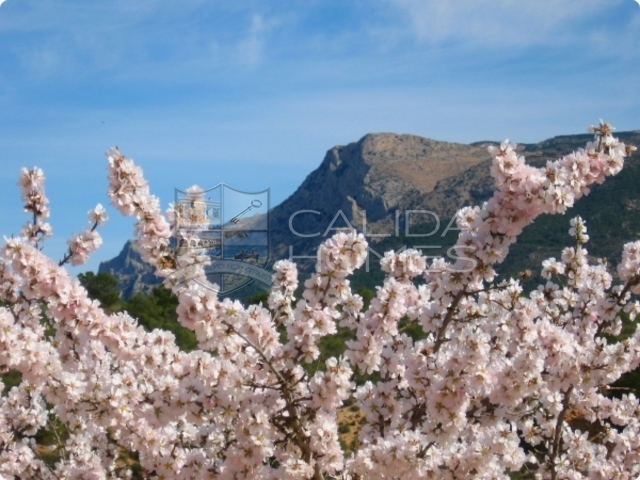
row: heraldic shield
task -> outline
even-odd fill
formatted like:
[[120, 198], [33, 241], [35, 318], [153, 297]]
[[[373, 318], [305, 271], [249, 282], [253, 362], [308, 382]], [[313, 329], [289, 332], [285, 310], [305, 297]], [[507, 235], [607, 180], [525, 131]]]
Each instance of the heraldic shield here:
[[[178, 265], [178, 272], [190, 270], [194, 263], [201, 263], [208, 282], [204, 282], [208, 288], [213, 288], [221, 294], [229, 294], [255, 281], [269, 286], [272, 280], [272, 273], [266, 269], [270, 259], [269, 219], [270, 189], [257, 192], [244, 192], [222, 183], [206, 190], [196, 186], [191, 187], [186, 190], [175, 190], [175, 219], [176, 257]], [[178, 275], [176, 280], [184, 282], [187, 278]]]

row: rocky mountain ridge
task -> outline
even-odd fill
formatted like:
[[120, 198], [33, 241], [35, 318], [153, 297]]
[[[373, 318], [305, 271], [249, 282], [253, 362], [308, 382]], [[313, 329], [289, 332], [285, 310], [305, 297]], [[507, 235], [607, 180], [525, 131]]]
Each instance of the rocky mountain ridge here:
[[[368, 236], [371, 242], [381, 241], [395, 249], [392, 237], [404, 235], [407, 219], [412, 230], [416, 224], [434, 221], [433, 215], [425, 215], [415, 211], [428, 210], [438, 216], [441, 231], [461, 206], [479, 204], [493, 193], [493, 180], [490, 175], [490, 156], [486, 148], [494, 142], [477, 142], [469, 145], [437, 141], [413, 135], [377, 133], [366, 135], [357, 142], [330, 149], [317, 169], [310, 173], [298, 189], [286, 200], [272, 209], [269, 215], [272, 260], [313, 255], [319, 243], [339, 228], [351, 226], [368, 234], [387, 235], [378, 237]], [[100, 265], [99, 271], [108, 271], [120, 279], [124, 296], [149, 287], [159, 281], [142, 261], [134, 245], [128, 243], [118, 257]], [[540, 166], [585, 145], [591, 135], [562, 135], [538, 143], [520, 145], [518, 149], [532, 165]], [[640, 131], [618, 133], [622, 141], [640, 145]]]

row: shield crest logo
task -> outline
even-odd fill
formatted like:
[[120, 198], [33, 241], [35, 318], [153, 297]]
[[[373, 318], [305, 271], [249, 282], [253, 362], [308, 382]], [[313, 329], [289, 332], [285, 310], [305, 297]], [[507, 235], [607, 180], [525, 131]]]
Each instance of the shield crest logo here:
[[219, 294], [229, 294], [253, 282], [257, 281], [267, 285], [271, 283], [272, 274], [266, 268], [270, 259], [269, 219], [270, 199], [270, 189], [257, 192], [245, 192], [221, 183], [207, 190], [196, 186], [183, 190], [175, 189], [175, 219], [176, 257], [179, 269], [193, 265], [194, 258], [203, 263], [204, 269], [208, 282], [215, 285]]

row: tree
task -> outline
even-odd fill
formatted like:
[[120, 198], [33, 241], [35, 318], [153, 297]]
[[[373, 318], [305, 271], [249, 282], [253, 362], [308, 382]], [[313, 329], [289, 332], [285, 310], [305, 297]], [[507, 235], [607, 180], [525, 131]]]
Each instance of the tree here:
[[105, 272], [96, 273], [90, 271], [78, 274], [78, 279], [87, 292], [90, 297], [99, 301], [104, 309], [109, 309], [115, 306], [120, 300], [120, 292], [118, 288], [118, 280], [112, 275]]
[[178, 305], [178, 298], [169, 290], [161, 285], [153, 288], [150, 294], [136, 293], [123, 304], [123, 308], [132, 316], [137, 319], [144, 328], [149, 331], [158, 328], [172, 332], [175, 336], [176, 345], [183, 351], [193, 351], [197, 346], [197, 342], [192, 331], [185, 328], [177, 322], [177, 318], [176, 309]]
[[[607, 124], [594, 127], [595, 142], [540, 169], [527, 166], [508, 141], [492, 149], [496, 193], [486, 204], [462, 209], [456, 218], [460, 233], [453, 262], [440, 257], [429, 262], [418, 251], [388, 252], [381, 261], [386, 278], [365, 310], [362, 297], [351, 291], [348, 278], [366, 259], [367, 245], [362, 235], [340, 233], [320, 245], [316, 273], [306, 280], [302, 298], [296, 302], [297, 270], [292, 262], [278, 261], [267, 308], [219, 298], [205, 276], [206, 259], [194, 253], [177, 258], [170, 245], [171, 227], [144, 180], [140, 169], [115, 149], [108, 152], [111, 201], [122, 213], [135, 216], [139, 244], [178, 298], [178, 321], [196, 333], [199, 351], [180, 352], [171, 333], [155, 330], [148, 332], [126, 313], [107, 315], [59, 265], [44, 256], [37, 246], [47, 232], [42, 173], [24, 170], [20, 182], [27, 209], [35, 214], [19, 238], [6, 239], [0, 271], [0, 367], [21, 372], [22, 380], [0, 402], [0, 474], [12, 478], [127, 478], [127, 465], [118, 460], [123, 450], [136, 452], [142, 469], [153, 478], [354, 478], [508, 478], [509, 472], [531, 469], [542, 478], [634, 478], [640, 474], [640, 406], [634, 394], [611, 397], [609, 385], [640, 364], [640, 331], [618, 342], [623, 313], [634, 319], [640, 308], [631, 295], [640, 293], [640, 242], [625, 244], [615, 286], [604, 262], [591, 264], [584, 246], [589, 236], [581, 218], [571, 220], [572, 246], [564, 249], [560, 258], [545, 261], [541, 272], [548, 281], [526, 297], [517, 278], [496, 284], [494, 266], [503, 260], [523, 228], [543, 213], [562, 213], [594, 183], [619, 172], [630, 149], [615, 141]], [[347, 459], [339, 447], [336, 409], [353, 396], [365, 416], [358, 452]], [[343, 357], [326, 359], [324, 371], [307, 372], [301, 365], [319, 358], [318, 342], [336, 333], [338, 326], [354, 331]], [[90, 212], [91, 229], [71, 240], [63, 262], [81, 262], [99, 243], [95, 228], [105, 219], [99, 208]], [[46, 463], [31, 438], [53, 418], [69, 432], [55, 446], [59, 461]], [[377, 374], [379, 379], [356, 387], [352, 380], [357, 373]], [[407, 335], [404, 327], [420, 328], [423, 335]]]

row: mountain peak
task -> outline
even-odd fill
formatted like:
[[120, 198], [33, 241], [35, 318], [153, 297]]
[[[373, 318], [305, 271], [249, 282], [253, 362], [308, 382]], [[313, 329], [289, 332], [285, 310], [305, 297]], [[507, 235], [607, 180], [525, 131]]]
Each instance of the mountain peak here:
[[[414, 190], [423, 194], [432, 191], [440, 180], [453, 176], [489, 158], [485, 145], [468, 145], [434, 140], [415, 135], [390, 133], [369, 133], [356, 142], [343, 146], [337, 146], [328, 151], [321, 166], [307, 177], [306, 183], [319, 185], [320, 181], [334, 190], [343, 191], [343, 186], [347, 188], [351, 197], [358, 203], [358, 199], [371, 196], [380, 198], [386, 209], [395, 208], [401, 199]], [[302, 185], [298, 191], [310, 185]]]
[[455, 176], [490, 158], [486, 145], [468, 145], [434, 140], [414, 135], [390, 133], [369, 133], [356, 142], [330, 148], [320, 166], [309, 175], [293, 195], [272, 210], [271, 223], [276, 257], [286, 255], [285, 247], [290, 246], [307, 251], [314, 248], [309, 238], [290, 232], [290, 220], [295, 217], [294, 226], [300, 227], [298, 232], [305, 234], [325, 232], [329, 226], [333, 229], [347, 226], [344, 221], [333, 223], [340, 213], [354, 227], [361, 230], [366, 223], [367, 232], [378, 233], [393, 230], [393, 220], [396, 210], [404, 211], [424, 207], [423, 196], [433, 191], [438, 183]]

